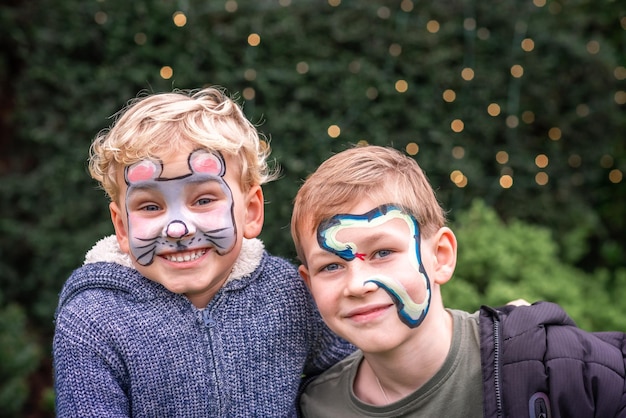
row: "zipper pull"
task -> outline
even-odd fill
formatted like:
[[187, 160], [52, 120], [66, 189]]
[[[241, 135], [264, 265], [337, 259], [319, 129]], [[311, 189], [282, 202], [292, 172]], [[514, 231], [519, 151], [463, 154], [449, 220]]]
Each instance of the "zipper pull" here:
[[216, 320], [212, 318], [209, 312], [206, 309], [202, 311], [202, 317], [205, 327], [210, 328], [214, 327], [216, 324]]
[[537, 392], [530, 398], [529, 405], [529, 418], [551, 418], [550, 406], [549, 399], [546, 394], [541, 392]]

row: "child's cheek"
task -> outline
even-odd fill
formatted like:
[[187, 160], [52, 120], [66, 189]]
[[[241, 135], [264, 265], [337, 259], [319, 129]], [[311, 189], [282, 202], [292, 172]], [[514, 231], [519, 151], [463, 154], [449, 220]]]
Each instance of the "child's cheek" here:
[[206, 213], [194, 215], [190, 221], [194, 222], [198, 229], [202, 231], [211, 231], [223, 228], [232, 228], [234, 223], [231, 205], [226, 203], [214, 205], [211, 211]]
[[129, 216], [129, 234], [131, 240], [142, 239], [153, 239], [160, 236], [165, 226], [163, 217], [160, 217], [147, 219], [138, 215], [131, 214]]

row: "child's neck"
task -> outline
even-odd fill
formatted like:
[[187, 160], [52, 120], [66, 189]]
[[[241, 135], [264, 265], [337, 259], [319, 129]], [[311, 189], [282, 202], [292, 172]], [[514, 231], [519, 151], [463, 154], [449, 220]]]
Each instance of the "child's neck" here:
[[364, 353], [364, 359], [358, 370], [354, 386], [355, 393], [359, 399], [369, 403], [381, 405], [397, 401], [411, 394], [432, 378], [443, 365], [450, 349], [452, 339], [453, 323], [451, 315], [445, 309], [437, 312], [431, 312], [430, 321], [425, 321], [420, 326], [419, 334], [414, 339], [395, 349], [384, 353]]

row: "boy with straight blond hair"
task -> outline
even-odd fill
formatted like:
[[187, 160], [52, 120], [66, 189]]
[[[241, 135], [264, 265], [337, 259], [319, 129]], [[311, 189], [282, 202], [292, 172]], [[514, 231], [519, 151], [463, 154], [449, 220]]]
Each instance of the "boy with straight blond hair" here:
[[267, 163], [269, 148], [235, 102], [218, 87], [156, 94], [137, 98], [118, 114], [112, 127], [98, 134], [91, 145], [89, 171], [110, 197], [110, 213], [116, 235], [100, 240], [87, 255], [84, 265], [73, 272], [60, 293], [53, 347], [57, 417], [200, 417], [295, 416], [302, 375], [314, 376], [354, 350], [352, 346], [335, 336], [324, 324], [295, 268], [285, 260], [268, 254], [259, 238], [264, 218], [263, 184], [275, 178]]
[[452, 278], [456, 263], [457, 243], [454, 233], [445, 224], [444, 213], [424, 173], [414, 160], [391, 148], [367, 146], [348, 149], [329, 158], [307, 179], [295, 198], [291, 230], [301, 264], [299, 271], [312, 294], [327, 325], [360, 349], [328, 370], [308, 385], [301, 399], [302, 414], [307, 417], [513, 417], [536, 418], [626, 417], [625, 374], [626, 334], [616, 332], [595, 334], [581, 331], [558, 305], [542, 302], [527, 306], [485, 307], [473, 314], [444, 307], [440, 288]]

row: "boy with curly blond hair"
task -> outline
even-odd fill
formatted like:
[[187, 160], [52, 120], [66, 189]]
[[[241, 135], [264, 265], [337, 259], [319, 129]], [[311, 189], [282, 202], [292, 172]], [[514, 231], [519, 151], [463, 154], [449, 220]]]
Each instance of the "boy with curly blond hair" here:
[[268, 254], [259, 238], [264, 218], [263, 184], [276, 177], [267, 164], [269, 148], [251, 123], [245, 117], [240, 107], [219, 88], [207, 88], [195, 91], [179, 91], [149, 95], [134, 100], [118, 116], [112, 127], [100, 133], [91, 144], [89, 171], [106, 191], [115, 235], [101, 240], [87, 255], [85, 264], [73, 272], [60, 293], [53, 347], [57, 417], [191, 417], [296, 416], [297, 398], [304, 375], [314, 376], [351, 352], [354, 348], [334, 335], [324, 324], [295, 268], [287, 261]]

